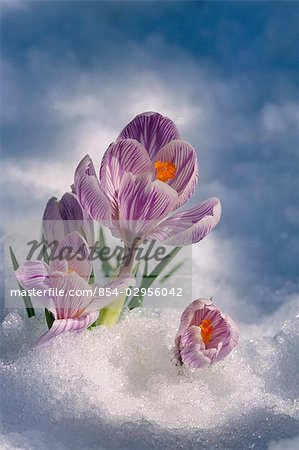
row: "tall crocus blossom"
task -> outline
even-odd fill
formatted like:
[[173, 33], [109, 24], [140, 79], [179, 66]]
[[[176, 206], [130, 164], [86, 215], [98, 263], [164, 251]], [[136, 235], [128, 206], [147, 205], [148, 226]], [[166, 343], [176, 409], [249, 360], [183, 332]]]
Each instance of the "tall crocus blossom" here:
[[239, 331], [237, 326], [229, 316], [223, 313], [210, 300], [202, 299], [194, 301], [186, 308], [181, 317], [180, 326], [175, 339], [175, 358], [180, 363], [193, 368], [203, 368], [215, 363], [223, 359], [237, 346], [239, 337]]
[[[23, 288], [28, 290], [37, 289], [43, 291], [45, 297], [37, 297], [40, 306], [48, 309], [54, 315], [54, 321], [51, 328], [38, 339], [39, 345], [62, 333], [72, 331], [81, 332], [96, 321], [99, 315], [99, 310], [115, 300], [119, 294], [127, 287], [135, 283], [134, 277], [127, 275], [121, 276], [102, 286], [97, 284], [89, 285], [88, 282], [92, 268], [88, 256], [88, 248], [86, 242], [77, 231], [65, 237], [59, 244], [57, 251], [59, 257], [48, 264], [41, 261], [26, 261], [16, 272], [17, 280]], [[66, 259], [62, 259], [65, 252]]]
[[220, 202], [217, 198], [211, 198], [187, 210], [171, 214], [188, 200], [193, 193], [198, 180], [198, 164], [195, 150], [188, 142], [181, 140], [175, 124], [169, 119], [157, 113], [144, 113], [138, 116], [123, 129], [116, 142], [111, 144], [103, 157], [98, 180], [91, 158], [87, 155], [79, 164], [75, 173], [75, 190], [81, 204], [91, 217], [109, 227], [114, 236], [121, 238], [128, 248], [138, 239], [153, 239], [166, 245], [183, 246], [198, 242], [206, 236], [219, 221], [221, 213]]
[[43, 227], [45, 238], [48, 242], [52, 242], [56, 240], [60, 241], [65, 236], [77, 230], [87, 241], [90, 246], [94, 244], [94, 225], [88, 214], [86, 212], [81, 206], [75, 194], [66, 192], [59, 201], [56, 197], [50, 198], [46, 205], [43, 216]]

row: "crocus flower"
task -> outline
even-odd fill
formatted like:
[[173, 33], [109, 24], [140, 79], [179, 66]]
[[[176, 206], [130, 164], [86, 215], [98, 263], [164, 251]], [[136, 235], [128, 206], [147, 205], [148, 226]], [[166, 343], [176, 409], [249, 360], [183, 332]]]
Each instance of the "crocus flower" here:
[[194, 191], [198, 178], [198, 166], [195, 149], [187, 142], [180, 139], [177, 129], [171, 120], [156, 113], [145, 113], [136, 117], [120, 134], [117, 141], [110, 145], [103, 158], [98, 179], [91, 158], [87, 155], [79, 164], [75, 173], [75, 190], [81, 204], [91, 217], [109, 227], [113, 235], [122, 239], [128, 247], [137, 239], [154, 239], [166, 245], [187, 245], [198, 242], [206, 236], [219, 221], [221, 212], [220, 203], [217, 198], [211, 198], [187, 210], [171, 214], [187, 201]]
[[43, 291], [45, 297], [37, 297], [40, 306], [48, 309], [54, 315], [54, 321], [51, 328], [38, 339], [38, 345], [64, 332], [72, 331], [81, 332], [97, 320], [99, 314], [99, 310], [115, 300], [117, 296], [129, 286], [135, 283], [135, 278], [127, 274], [117, 278], [102, 286], [97, 284], [89, 285], [88, 281], [92, 269], [91, 264], [87, 257], [87, 244], [77, 231], [65, 237], [59, 245], [57, 252], [67, 250], [67, 259], [74, 257], [70, 260], [55, 259], [48, 264], [41, 261], [27, 261], [17, 269], [16, 274], [17, 280], [24, 289], [30, 290], [34, 289]]
[[65, 193], [59, 201], [56, 197], [49, 198], [43, 216], [43, 227], [45, 238], [49, 243], [55, 240], [61, 241], [64, 237], [74, 231], [78, 231], [87, 241], [91, 247], [94, 243], [94, 224], [86, 212], [81, 206], [75, 194], [73, 193]]
[[194, 301], [186, 308], [181, 317], [180, 326], [175, 339], [175, 357], [178, 362], [193, 368], [199, 368], [206, 367], [223, 359], [227, 356], [238, 343], [239, 335], [239, 331], [237, 326], [229, 316], [223, 313], [210, 300], [202, 299]]

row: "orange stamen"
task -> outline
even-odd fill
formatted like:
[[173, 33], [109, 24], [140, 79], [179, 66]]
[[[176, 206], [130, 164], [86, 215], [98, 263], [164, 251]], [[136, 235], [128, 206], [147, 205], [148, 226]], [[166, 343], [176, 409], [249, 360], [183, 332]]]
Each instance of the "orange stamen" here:
[[200, 326], [201, 330], [201, 335], [204, 342], [206, 345], [212, 338], [212, 334], [213, 330], [212, 321], [208, 319], [203, 319]]
[[163, 161], [156, 161], [154, 165], [155, 169], [157, 170], [156, 177], [159, 180], [163, 182], [167, 182], [169, 179], [173, 179], [175, 177], [176, 171], [176, 165], [169, 161], [161, 162]]

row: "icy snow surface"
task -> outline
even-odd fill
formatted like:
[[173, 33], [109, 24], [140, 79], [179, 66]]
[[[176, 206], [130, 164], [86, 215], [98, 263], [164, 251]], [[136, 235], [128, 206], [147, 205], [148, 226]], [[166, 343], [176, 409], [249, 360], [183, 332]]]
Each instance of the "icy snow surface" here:
[[[299, 381], [298, 297], [295, 288], [283, 285], [280, 291], [271, 291], [271, 286], [263, 289], [260, 278], [258, 286], [245, 270], [237, 269], [243, 256], [238, 254], [238, 246], [221, 239], [221, 246], [213, 236], [193, 250], [193, 298], [147, 298], [146, 308], [125, 313], [120, 323], [112, 329], [101, 327], [76, 335], [64, 335], [38, 348], [32, 348], [33, 341], [47, 328], [42, 317], [27, 319], [23, 311], [8, 309], [0, 330], [1, 394], [2, 429], [0, 429], [0, 449], [65, 450], [109, 449], [113, 450], [174, 449], [196, 450], [209, 449], [245, 449], [298, 450], [299, 418], [298, 403]], [[207, 369], [195, 371], [176, 367], [172, 361], [172, 350], [181, 312], [192, 300], [201, 296], [206, 297], [213, 296], [215, 304], [229, 314], [240, 325], [241, 337], [239, 346], [226, 360]], [[170, 283], [174, 284], [179, 280], [175, 278]]]
[[[162, 448], [205, 449], [245, 448], [295, 449], [298, 443], [295, 436], [298, 429], [298, 405], [295, 400], [299, 391], [298, 368], [298, 319], [296, 315], [297, 300], [293, 299], [288, 302], [288, 318], [285, 309], [266, 319], [262, 326], [250, 325], [241, 326], [242, 339], [238, 348], [224, 361], [208, 369], [192, 371], [176, 367], [171, 361], [173, 341], [180, 315], [179, 310], [138, 309], [124, 315], [122, 321], [112, 329], [101, 327], [76, 335], [65, 335], [39, 348], [31, 349], [31, 343], [44, 326], [42, 319], [25, 319], [15, 312], [9, 313], [2, 324], [1, 337], [2, 406], [3, 422], [0, 445], [1, 449], [138, 449]], [[273, 335], [273, 323], [281, 327]]]

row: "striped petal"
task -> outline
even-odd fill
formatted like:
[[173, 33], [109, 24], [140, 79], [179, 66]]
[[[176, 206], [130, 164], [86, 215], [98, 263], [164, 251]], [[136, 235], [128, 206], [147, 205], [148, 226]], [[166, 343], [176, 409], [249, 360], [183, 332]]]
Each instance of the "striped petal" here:
[[65, 235], [64, 226], [60, 212], [59, 201], [55, 196], [49, 199], [46, 205], [43, 216], [43, 223], [42, 221], [43, 229], [43, 233], [46, 240], [50, 243], [56, 240], [60, 241]]
[[88, 281], [92, 270], [92, 264], [88, 257], [89, 255], [89, 251], [87, 243], [83, 237], [78, 233], [80, 232], [75, 231], [64, 238], [59, 244], [57, 248], [56, 255], [57, 259], [51, 261], [50, 265], [51, 271], [58, 271], [72, 273], [70, 272], [75, 272], [81, 277]]
[[68, 332], [80, 332], [84, 330], [97, 320], [99, 313], [98, 311], [93, 311], [81, 317], [73, 319], [64, 319], [54, 320], [52, 327], [45, 333], [41, 336], [39, 338], [36, 344], [39, 345], [43, 344], [48, 341], [61, 334]]
[[[198, 368], [205, 367], [221, 360], [227, 356], [233, 348], [238, 344], [239, 334], [238, 328], [231, 318], [223, 313], [209, 300], [204, 299], [200, 299], [193, 302], [186, 308], [181, 317], [180, 326], [175, 339], [175, 357], [177, 361], [188, 366]], [[210, 329], [208, 336], [202, 327], [206, 326], [204, 321], [208, 321]]]
[[196, 206], [188, 209], [180, 213], [175, 214], [161, 223], [150, 237], [166, 245], [179, 246], [184, 246], [196, 243], [203, 239], [219, 222], [221, 215], [221, 206], [220, 201], [216, 198], [211, 198]]
[[15, 273], [17, 279], [19, 283], [23, 288], [27, 290], [35, 288], [36, 289], [40, 289], [44, 290], [49, 288], [49, 266], [43, 262], [38, 260], [36, 261], [27, 261], [18, 268]]
[[183, 334], [186, 329], [192, 325], [199, 325], [204, 316], [205, 308], [213, 305], [212, 301], [204, 299], [199, 299], [192, 302], [184, 311], [181, 316], [180, 326], [177, 335]]
[[87, 212], [83, 210], [80, 204], [77, 196], [73, 193], [65, 193], [59, 202], [61, 218], [64, 220], [65, 235], [72, 233], [74, 231], [78, 231], [87, 241], [89, 245], [94, 245], [94, 225]]
[[108, 198], [104, 193], [100, 187], [91, 158], [87, 154], [79, 164], [75, 172], [75, 176], [74, 180], [75, 186], [75, 190], [81, 205], [88, 213], [91, 218], [101, 222], [106, 222], [110, 220], [111, 212]]
[[200, 327], [192, 325], [185, 329], [185, 330], [181, 335], [180, 340], [180, 344], [181, 348], [190, 346], [196, 343], [197, 344], [201, 347], [205, 348], [203, 341], [202, 340]]
[[175, 178], [169, 179], [167, 183], [178, 192], [179, 197], [175, 208], [179, 207], [187, 201], [194, 192], [198, 179], [198, 166], [196, 152], [192, 146], [188, 142], [181, 140], [174, 140], [159, 150], [155, 157], [154, 162], [159, 161], [163, 162], [168, 161], [174, 164], [176, 168]]
[[59, 203], [59, 207], [61, 218], [64, 220], [82, 220], [84, 216], [83, 212], [82, 207], [81, 207], [76, 195], [73, 193], [65, 193], [62, 197]]
[[190, 346], [185, 347], [181, 350], [180, 355], [182, 363], [192, 368], [203, 368], [208, 367], [211, 363], [211, 359], [210, 357], [212, 352], [204, 353], [201, 348], [199, 344], [195, 344]]
[[121, 132], [117, 140], [126, 139], [135, 139], [143, 145], [148, 152], [151, 159], [155, 157], [159, 150], [168, 143], [175, 139], [179, 139], [180, 137], [178, 130], [172, 120], [158, 113], [152, 112], [146, 112], [136, 116]]
[[117, 217], [118, 205], [117, 201], [118, 197], [118, 193], [121, 181], [126, 172], [130, 172], [134, 174], [139, 174], [149, 172], [151, 171], [151, 162], [147, 152], [143, 145], [133, 139], [125, 139], [110, 145], [103, 158], [100, 170], [100, 181], [102, 189], [106, 194], [110, 201], [114, 212], [114, 216]]
[[76, 195], [73, 193], [65, 193], [59, 202], [56, 197], [52, 197], [48, 202], [45, 209], [43, 217], [43, 227], [45, 236], [49, 243], [55, 240], [61, 240], [64, 236], [73, 232], [74, 231], [79, 231], [87, 240], [90, 245], [93, 245], [94, 241], [94, 231], [93, 222], [89, 217], [86, 211], [83, 210]]
[[89, 305], [85, 310], [87, 312], [94, 310], [99, 310], [111, 303], [129, 287], [135, 285], [136, 281], [134, 276], [127, 274], [116, 278], [102, 286], [96, 284], [92, 286], [99, 293], [103, 290], [103, 295], [94, 295], [93, 299]]
[[225, 320], [229, 327], [229, 329], [226, 338], [223, 342], [222, 348], [220, 350], [214, 361], [215, 362], [221, 361], [223, 359], [238, 345], [239, 335], [239, 331], [238, 327], [235, 323], [229, 316], [225, 315], [224, 316]]
[[93, 296], [93, 290], [86, 280], [79, 276], [75, 271], [70, 274], [63, 274], [60, 272], [54, 272], [49, 275], [49, 281], [52, 288], [54, 288], [54, 294], [52, 295], [52, 299], [54, 307], [54, 310], [51, 309], [56, 319], [76, 318], [83, 315], [86, 308], [92, 300]]
[[135, 238], [144, 236], [152, 231], [157, 226], [157, 222], [166, 217], [172, 209], [177, 200], [177, 192], [165, 183], [157, 180], [153, 181], [150, 174], [138, 175], [138, 176], [128, 173], [124, 177], [120, 186], [119, 195], [119, 225], [123, 232], [123, 239], [128, 242], [132, 242]]
[[57, 198], [55, 197], [51, 197], [53, 198], [50, 198], [46, 205], [43, 216], [43, 220], [59, 220], [62, 218], [60, 212], [59, 203]]
[[221, 342], [223, 346], [223, 344], [226, 340], [230, 332], [230, 329], [228, 324], [226, 320], [220, 316], [213, 319], [214, 318], [209, 317], [208, 313], [205, 318], [212, 321], [213, 327], [212, 339], [208, 342], [207, 347], [208, 348], [217, 347], [218, 343]]

